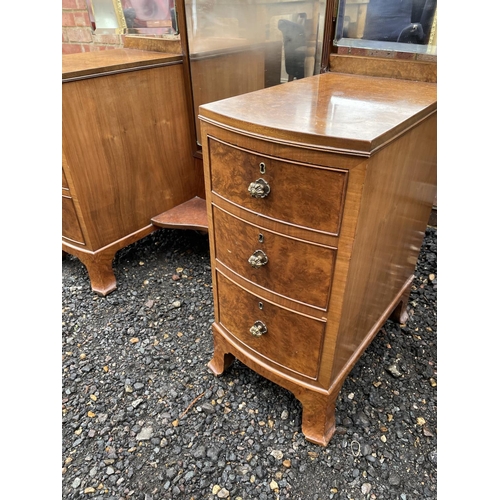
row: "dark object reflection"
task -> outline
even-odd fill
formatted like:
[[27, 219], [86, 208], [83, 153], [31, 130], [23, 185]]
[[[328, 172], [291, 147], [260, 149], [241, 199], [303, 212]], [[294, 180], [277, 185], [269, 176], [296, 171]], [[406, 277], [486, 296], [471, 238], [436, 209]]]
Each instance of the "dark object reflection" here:
[[437, 0], [370, 0], [367, 7], [366, 22], [363, 39], [406, 43], [423, 44], [428, 43], [433, 18], [437, 4]]

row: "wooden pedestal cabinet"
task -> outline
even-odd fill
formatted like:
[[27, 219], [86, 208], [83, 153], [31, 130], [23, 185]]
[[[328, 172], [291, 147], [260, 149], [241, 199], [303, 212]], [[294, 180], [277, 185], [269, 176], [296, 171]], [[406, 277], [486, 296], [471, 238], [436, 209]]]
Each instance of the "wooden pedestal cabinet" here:
[[348, 373], [389, 316], [404, 322], [413, 274], [436, 192], [436, 132], [437, 110], [436, 84], [332, 73], [328, 73], [200, 106], [213, 280], [215, 319], [213, 326], [214, 353], [208, 367], [218, 376], [237, 358], [261, 375], [291, 391], [303, 405], [302, 430], [308, 440], [326, 446], [334, 432], [336, 398]]
[[[62, 252], [77, 256], [87, 268], [92, 288], [98, 295], [106, 295], [116, 288], [116, 279], [111, 266], [117, 251], [147, 235], [159, 227], [169, 227], [160, 216], [189, 202], [202, 207], [205, 214], [202, 162], [197, 163], [193, 157], [191, 147], [190, 122], [184, 79], [183, 59], [180, 55], [132, 49], [116, 49], [105, 51], [67, 55], [63, 57], [62, 82], [63, 153], [62, 162]], [[182, 222], [171, 227], [184, 227]]]

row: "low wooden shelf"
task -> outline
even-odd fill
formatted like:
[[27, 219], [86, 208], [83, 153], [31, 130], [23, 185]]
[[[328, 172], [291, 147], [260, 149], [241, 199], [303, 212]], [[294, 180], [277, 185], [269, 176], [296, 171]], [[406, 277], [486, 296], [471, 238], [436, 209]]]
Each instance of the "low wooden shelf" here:
[[156, 226], [164, 228], [183, 229], [190, 229], [204, 232], [208, 232], [208, 222], [206, 200], [199, 197], [194, 198], [156, 216], [151, 219], [152, 223]]

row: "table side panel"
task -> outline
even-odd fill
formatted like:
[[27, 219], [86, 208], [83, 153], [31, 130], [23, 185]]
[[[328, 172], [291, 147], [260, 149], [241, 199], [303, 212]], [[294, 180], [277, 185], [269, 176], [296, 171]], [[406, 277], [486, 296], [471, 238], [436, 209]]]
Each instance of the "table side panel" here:
[[333, 371], [334, 378], [350, 362], [350, 358], [409, 278], [414, 272], [436, 191], [436, 127], [437, 115], [434, 114], [381, 151], [370, 160], [360, 209], [357, 234], [354, 242], [338, 336], [336, 344]]

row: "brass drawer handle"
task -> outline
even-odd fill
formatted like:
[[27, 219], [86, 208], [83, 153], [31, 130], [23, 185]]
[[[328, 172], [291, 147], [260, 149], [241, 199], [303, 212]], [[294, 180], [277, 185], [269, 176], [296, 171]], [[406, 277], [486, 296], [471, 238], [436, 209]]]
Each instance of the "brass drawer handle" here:
[[253, 268], [259, 268], [263, 266], [268, 263], [268, 258], [266, 254], [261, 250], [257, 250], [249, 257], [248, 261]]
[[250, 329], [251, 334], [256, 337], [259, 337], [267, 333], [267, 328], [265, 324], [261, 321], [256, 321], [252, 327]]
[[248, 188], [251, 196], [255, 198], [265, 198], [270, 192], [270, 186], [264, 179], [260, 178], [254, 182], [251, 182]]

